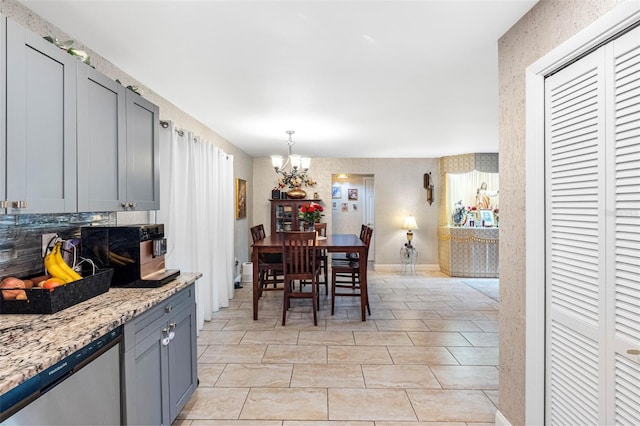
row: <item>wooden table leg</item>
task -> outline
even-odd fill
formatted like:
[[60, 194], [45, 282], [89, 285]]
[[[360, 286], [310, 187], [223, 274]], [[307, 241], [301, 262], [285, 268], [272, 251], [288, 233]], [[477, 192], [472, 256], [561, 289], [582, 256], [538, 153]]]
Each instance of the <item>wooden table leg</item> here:
[[252, 279], [253, 293], [253, 319], [256, 320], [258, 319], [258, 306], [259, 284], [259, 266], [258, 262], [259, 256], [259, 250], [255, 246], [252, 251], [253, 275]]
[[359, 265], [361, 300], [361, 315], [362, 321], [366, 321], [366, 308], [368, 305], [368, 300], [367, 277], [367, 269], [366, 254], [364, 249], [359, 249]]

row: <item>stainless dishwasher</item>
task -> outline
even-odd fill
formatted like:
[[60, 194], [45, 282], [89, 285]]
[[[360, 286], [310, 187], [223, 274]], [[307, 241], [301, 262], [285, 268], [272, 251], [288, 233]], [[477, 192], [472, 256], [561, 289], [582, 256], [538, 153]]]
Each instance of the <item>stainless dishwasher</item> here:
[[122, 340], [122, 328], [120, 327], [94, 341], [8, 392], [1, 396], [0, 425], [121, 425], [121, 399], [120, 344]]

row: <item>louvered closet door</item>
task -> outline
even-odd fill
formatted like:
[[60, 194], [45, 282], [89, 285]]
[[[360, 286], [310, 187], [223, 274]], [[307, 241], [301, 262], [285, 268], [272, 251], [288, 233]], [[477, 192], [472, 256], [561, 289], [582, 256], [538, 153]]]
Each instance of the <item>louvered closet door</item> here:
[[546, 365], [545, 413], [547, 424], [570, 425], [640, 425], [640, 315], [640, 26], [548, 78], [545, 83], [546, 121], [545, 139], [546, 243]]
[[613, 69], [612, 78], [615, 107], [612, 111], [615, 117], [613, 153], [613, 190], [609, 201], [615, 214], [610, 219], [612, 231], [608, 235], [608, 249], [612, 254], [612, 263], [608, 281], [611, 285], [608, 320], [613, 334], [608, 363], [609, 388], [613, 390], [609, 396], [614, 409], [608, 416], [608, 424], [640, 425], [640, 356], [633, 351], [640, 350], [640, 26], [631, 32], [615, 40], [611, 49]]
[[546, 383], [545, 398], [546, 424], [567, 425], [591, 425], [604, 423], [604, 380], [601, 363], [604, 346], [604, 288], [600, 285], [605, 281], [604, 230], [605, 205], [604, 200], [604, 149], [605, 131], [603, 50], [599, 50], [550, 77], [545, 81], [546, 123], [545, 137], [546, 173], [545, 181], [546, 201], [546, 302], [547, 306], [546, 327]]

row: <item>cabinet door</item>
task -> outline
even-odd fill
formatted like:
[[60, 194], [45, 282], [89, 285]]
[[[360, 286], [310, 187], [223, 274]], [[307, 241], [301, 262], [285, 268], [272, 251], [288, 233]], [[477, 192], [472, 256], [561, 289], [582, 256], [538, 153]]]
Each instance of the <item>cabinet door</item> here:
[[159, 110], [157, 106], [127, 89], [126, 94], [127, 140], [127, 204], [130, 209], [137, 210], [159, 210]]
[[77, 211], [76, 180], [76, 68], [77, 59], [38, 36], [21, 27], [12, 20], [7, 19], [7, 39], [6, 75], [7, 81], [6, 130], [7, 198], [10, 204], [8, 213], [73, 212]]
[[165, 370], [167, 363], [167, 349], [162, 340], [165, 336], [163, 331], [166, 327], [166, 322], [152, 334], [137, 344], [135, 350], [134, 381], [127, 380], [127, 424], [156, 425], [168, 424], [168, 407], [163, 402], [168, 394], [169, 384]]
[[174, 337], [168, 346], [168, 367], [169, 381], [170, 419], [169, 423], [173, 422], [189, 399], [197, 386], [196, 321], [195, 304], [191, 304], [171, 318], [169, 322], [169, 328], [174, 332]]
[[126, 149], [125, 88], [121, 85], [82, 63], [78, 62], [78, 79], [77, 88], [78, 110], [77, 122], [78, 136], [78, 211], [115, 211], [123, 208], [121, 204], [126, 202]]
[[[0, 215], [6, 213], [7, 204], [6, 193], [6, 130], [5, 126], [6, 96], [0, 96]], [[0, 84], [2, 88], [0, 92], [5, 93], [6, 87], [6, 18], [0, 15]]]

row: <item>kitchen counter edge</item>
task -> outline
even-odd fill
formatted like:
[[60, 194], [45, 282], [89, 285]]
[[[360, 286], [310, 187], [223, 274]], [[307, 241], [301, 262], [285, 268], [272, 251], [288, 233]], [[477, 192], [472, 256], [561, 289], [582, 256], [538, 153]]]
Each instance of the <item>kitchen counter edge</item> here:
[[2, 395], [101, 336], [124, 324], [183, 289], [202, 277], [202, 273], [182, 273], [176, 279], [158, 288], [126, 288], [112, 287], [108, 292], [53, 314], [21, 315], [0, 314], [0, 395]]

